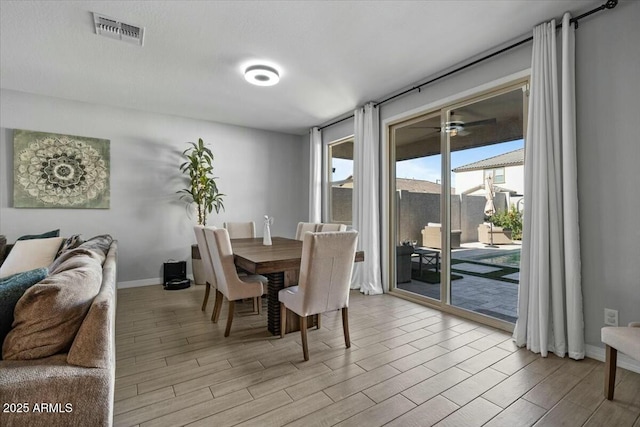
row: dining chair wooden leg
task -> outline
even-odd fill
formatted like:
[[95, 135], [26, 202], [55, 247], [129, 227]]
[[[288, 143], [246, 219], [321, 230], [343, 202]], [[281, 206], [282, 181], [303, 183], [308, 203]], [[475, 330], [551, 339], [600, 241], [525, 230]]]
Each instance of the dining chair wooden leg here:
[[233, 319], [235, 305], [235, 301], [230, 300], [229, 302], [228, 311], [228, 315], [226, 327], [224, 336], [227, 337], [229, 336], [232, 323]]
[[321, 313], [317, 313], [319, 314], [316, 314], [316, 323], [317, 329], [320, 329], [321, 327]]
[[349, 333], [348, 316], [348, 309], [349, 308], [346, 307], [342, 308], [342, 318], [345, 341], [346, 348], [350, 348], [350, 337]]
[[304, 360], [307, 361], [309, 360], [309, 353], [307, 339], [307, 317], [305, 316], [299, 316], [300, 318], [300, 325], [301, 337], [303, 349]]
[[617, 349], [614, 348], [606, 344], [605, 376], [604, 385], [604, 394], [607, 400], [612, 400], [614, 395], [615, 379], [616, 374], [617, 358]]
[[262, 296], [258, 296], [257, 299], [257, 311], [258, 315], [261, 315], [262, 313]]
[[280, 303], [280, 338], [284, 338], [286, 331], [286, 323], [287, 311], [286, 307], [284, 303]]
[[209, 296], [211, 287], [209, 283], [207, 281], [205, 284], [205, 292], [204, 299], [202, 305], [201, 311], [205, 311]]
[[212, 319], [213, 323], [217, 323], [220, 315], [222, 304], [224, 297], [222, 293], [218, 290], [216, 288], [214, 307], [214, 311], [212, 314], [211, 321]]
[[258, 312], [258, 308], [257, 297], [253, 297], [255, 298], [252, 298], [253, 311], [251, 312], [256, 313]]

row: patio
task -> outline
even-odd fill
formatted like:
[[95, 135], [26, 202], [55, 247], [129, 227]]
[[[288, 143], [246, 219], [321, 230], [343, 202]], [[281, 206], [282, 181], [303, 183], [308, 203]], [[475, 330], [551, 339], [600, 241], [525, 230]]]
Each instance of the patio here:
[[[452, 264], [451, 305], [513, 323], [517, 317], [517, 309], [519, 270], [519, 260], [520, 244], [501, 245], [497, 248], [489, 248], [478, 242], [461, 244], [461, 248], [452, 251]], [[417, 281], [419, 269], [418, 257], [413, 257], [412, 262], [412, 278], [409, 282], [397, 284], [397, 288], [414, 293], [440, 300], [440, 283], [431, 266], [430, 275], [426, 282], [424, 277]]]

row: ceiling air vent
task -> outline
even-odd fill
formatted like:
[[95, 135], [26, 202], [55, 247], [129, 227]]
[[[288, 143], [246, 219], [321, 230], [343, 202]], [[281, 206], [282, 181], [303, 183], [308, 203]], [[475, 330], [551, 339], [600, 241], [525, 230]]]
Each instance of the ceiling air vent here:
[[144, 27], [140, 27], [135, 25], [120, 22], [115, 19], [98, 14], [94, 12], [93, 14], [96, 34], [99, 35], [127, 42], [133, 44], [143, 46]]

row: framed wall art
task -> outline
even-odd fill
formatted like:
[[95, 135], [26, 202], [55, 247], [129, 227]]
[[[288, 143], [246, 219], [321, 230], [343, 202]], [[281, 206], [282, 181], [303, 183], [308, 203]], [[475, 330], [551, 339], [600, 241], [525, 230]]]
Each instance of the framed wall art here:
[[81, 208], [108, 209], [110, 204], [110, 140], [23, 130], [14, 130], [14, 208]]

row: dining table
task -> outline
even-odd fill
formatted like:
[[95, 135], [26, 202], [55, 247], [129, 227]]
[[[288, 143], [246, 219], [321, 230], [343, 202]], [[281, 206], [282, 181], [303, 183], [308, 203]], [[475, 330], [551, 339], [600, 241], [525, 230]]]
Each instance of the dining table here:
[[[263, 245], [263, 238], [253, 238], [231, 239], [231, 243], [235, 265], [251, 274], [263, 275], [268, 279], [267, 292], [268, 305], [267, 309], [267, 329], [274, 335], [280, 335], [280, 307], [278, 297], [279, 291], [289, 286], [297, 285], [302, 256], [302, 241], [281, 237], [272, 237], [272, 245]], [[299, 330], [298, 316], [288, 311], [286, 333]], [[364, 251], [356, 251], [354, 262], [364, 262]], [[309, 327], [315, 326], [315, 322], [310, 319]]]

